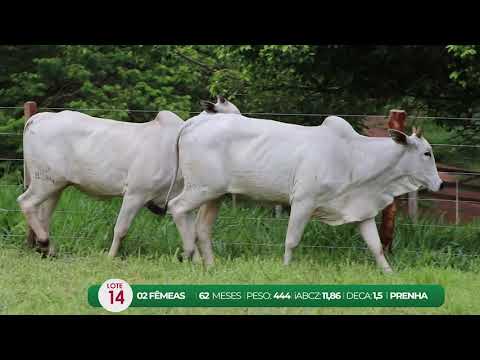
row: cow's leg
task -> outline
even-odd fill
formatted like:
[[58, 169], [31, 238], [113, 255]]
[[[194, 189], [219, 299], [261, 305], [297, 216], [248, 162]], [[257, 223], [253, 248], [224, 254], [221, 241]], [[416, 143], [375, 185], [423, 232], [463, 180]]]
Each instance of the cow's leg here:
[[[54, 196], [58, 192], [65, 187], [65, 184], [60, 184], [60, 183], [48, 185], [44, 183], [33, 182], [24, 193], [18, 197], [17, 201], [26, 218], [28, 224], [35, 234], [36, 243], [43, 254], [45, 255], [49, 254], [50, 248], [49, 241], [48, 230], [44, 225], [41, 218], [40, 209], [41, 205], [47, 200]], [[28, 234], [28, 238], [32, 241], [32, 235]]]
[[195, 250], [196, 237], [197, 237], [195, 226], [195, 220], [193, 210], [199, 207], [203, 204], [209, 201], [217, 198], [224, 194], [208, 194], [205, 192], [200, 192], [188, 190], [184, 190], [181, 194], [169, 202], [167, 211], [172, 214], [173, 219], [182, 238], [184, 251], [183, 256], [186, 259], [191, 260]]
[[[164, 215], [164, 210], [157, 206], [154, 202], [150, 201], [148, 202], [147, 202], [146, 206], [149, 210], [155, 214], [162, 216]], [[202, 261], [200, 253], [197, 245], [195, 245], [193, 258], [192, 259], [194, 263], [201, 263]]]
[[310, 219], [313, 212], [315, 208], [315, 202], [309, 199], [307, 200], [292, 202], [291, 207], [291, 211], [287, 230], [287, 234], [285, 243], [284, 264], [287, 265], [290, 263], [292, 256], [293, 250], [299, 243], [303, 234], [305, 227]]
[[[39, 210], [39, 217], [43, 227], [44, 227], [49, 235], [50, 232], [50, 224], [52, 215], [57, 205], [61, 195], [62, 191], [61, 190], [51, 195], [48, 199], [44, 201]], [[49, 240], [48, 249], [48, 256], [55, 256], [55, 250], [53, 242]]]
[[213, 226], [218, 214], [220, 206], [220, 201], [217, 199], [208, 202], [201, 207], [197, 217], [196, 228], [198, 239], [198, 243], [204, 262], [204, 264], [208, 266], [213, 264], [214, 260], [214, 257], [212, 249], [212, 243], [211, 234]]
[[176, 214], [172, 214], [173, 219], [181, 236], [183, 245], [183, 253], [181, 258], [178, 259], [192, 260], [194, 255], [196, 242], [195, 223], [195, 218], [193, 212], [188, 212], [186, 213]]
[[125, 194], [123, 200], [121, 208], [118, 216], [114, 230], [114, 235], [113, 239], [112, 244], [109, 251], [108, 256], [112, 258], [116, 256], [120, 247], [121, 242], [126, 235], [131, 224], [133, 220], [142, 207], [144, 207], [146, 200], [143, 196], [137, 196]]
[[393, 272], [384, 255], [383, 248], [381, 243], [376, 225], [374, 217], [359, 223], [359, 230], [362, 236], [368, 247], [375, 257], [377, 263], [379, 267], [381, 267], [384, 272], [389, 273]]

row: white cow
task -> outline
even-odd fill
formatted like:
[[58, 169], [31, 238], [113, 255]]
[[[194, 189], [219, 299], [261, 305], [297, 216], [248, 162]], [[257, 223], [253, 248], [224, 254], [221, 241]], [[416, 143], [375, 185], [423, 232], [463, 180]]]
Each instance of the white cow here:
[[[306, 225], [312, 215], [331, 225], [358, 222], [360, 232], [380, 267], [387, 272], [392, 271], [384, 256], [375, 222], [375, 216], [399, 195], [424, 187], [437, 192], [442, 184], [437, 172], [431, 146], [421, 135], [414, 134], [410, 136], [395, 130], [390, 130], [390, 138], [373, 138], [359, 135], [345, 119], [334, 116], [327, 117], [321, 126], [308, 127], [230, 114], [218, 114], [208, 117], [201, 115], [191, 118], [179, 133], [178, 146], [179, 159], [178, 166], [183, 175], [185, 184], [182, 193], [168, 202], [168, 212], [172, 214], [184, 241], [184, 257], [191, 258], [197, 235], [200, 249], [206, 263], [211, 264], [213, 260], [209, 235], [218, 210], [218, 199], [225, 193], [242, 194], [258, 200], [290, 204], [291, 210], [285, 244], [284, 264], [288, 264], [292, 256], [292, 249], [298, 245]], [[195, 234], [191, 211], [203, 205], [208, 210], [204, 217], [207, 221]]]
[[[25, 125], [23, 143], [25, 166], [25, 183], [29, 188], [17, 199], [32, 231], [27, 236], [27, 241], [30, 246], [37, 246], [40, 251], [46, 255], [54, 255], [54, 246], [49, 240], [49, 226], [51, 217], [63, 190], [70, 185], [94, 197], [100, 198], [123, 197], [122, 205], [115, 225], [113, 241], [108, 255], [114, 258], [134, 218], [141, 208], [145, 206], [153, 212], [162, 215], [162, 209], [172, 178], [172, 170], [175, 166], [177, 136], [185, 121], [170, 111], [160, 111], [154, 120], [146, 123], [131, 123], [93, 117], [75, 111], [64, 111], [57, 113], [43, 112], [32, 116]], [[219, 97], [216, 104], [205, 102], [206, 111], [201, 113], [208, 118], [210, 113], [231, 111], [237, 113], [238, 109], [223, 97]], [[170, 188], [173, 194], [178, 194], [184, 185], [181, 173]], [[200, 210], [199, 217], [205, 212]]]

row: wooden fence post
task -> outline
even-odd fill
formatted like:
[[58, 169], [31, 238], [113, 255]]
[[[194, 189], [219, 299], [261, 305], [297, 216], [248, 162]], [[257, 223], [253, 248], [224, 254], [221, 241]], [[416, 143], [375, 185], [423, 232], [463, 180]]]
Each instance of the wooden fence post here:
[[24, 104], [24, 110], [25, 122], [32, 116], [38, 112], [37, 106], [36, 102], [32, 101], [29, 101]]
[[[383, 247], [385, 251], [391, 252], [391, 250], [393, 239], [393, 235], [395, 224], [396, 204], [396, 200], [394, 199], [393, 203], [386, 207], [383, 211], [382, 218], [382, 222], [380, 232], [380, 236]], [[406, 112], [402, 110], [391, 110], [389, 116], [388, 128], [397, 130], [405, 132]]]
[[[33, 101], [29, 101], [24, 104], [24, 118], [25, 124], [30, 117], [34, 115], [38, 111], [37, 104]], [[35, 238], [35, 234], [31, 228], [27, 225], [27, 236], [26, 241], [28, 246], [34, 247], [36, 242]], [[25, 191], [30, 184], [30, 178], [31, 174], [29, 174], [26, 168], [25, 159], [23, 164], [24, 168], [24, 180], [23, 187]]]
[[408, 212], [409, 216], [413, 223], [417, 223], [418, 203], [418, 194], [417, 190], [412, 192], [408, 193]]

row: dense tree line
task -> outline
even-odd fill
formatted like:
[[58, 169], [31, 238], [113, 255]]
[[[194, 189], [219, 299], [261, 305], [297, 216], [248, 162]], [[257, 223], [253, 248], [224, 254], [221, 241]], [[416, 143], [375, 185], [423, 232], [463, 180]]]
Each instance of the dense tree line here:
[[[190, 112], [200, 111], [199, 100], [222, 94], [234, 101], [243, 112], [331, 113], [336, 114], [367, 113], [386, 114], [393, 107], [405, 109], [411, 114], [445, 115], [465, 117], [473, 117], [480, 112], [479, 92], [480, 68], [478, 46], [314, 46], [310, 45], [286, 46], [269, 45], [259, 46], [155, 46], [151, 45], [81, 46], [76, 45], [24, 46], [0, 46], [0, 106], [22, 106], [25, 101], [33, 100], [43, 107], [53, 107], [117, 109], [172, 110], [187, 119]], [[86, 112], [92, 115], [128, 121], [142, 122], [151, 120], [156, 114], [107, 110]], [[21, 132], [23, 127], [22, 110], [0, 111], [0, 132]], [[466, 142], [478, 143], [480, 135], [480, 122], [472, 121], [467, 127], [464, 122], [448, 122], [448, 126], [455, 127]], [[20, 150], [19, 138], [1, 137], [0, 150], [1, 155], [11, 154]], [[281, 120], [311, 125], [319, 124], [323, 118], [307, 117], [282, 117]]]

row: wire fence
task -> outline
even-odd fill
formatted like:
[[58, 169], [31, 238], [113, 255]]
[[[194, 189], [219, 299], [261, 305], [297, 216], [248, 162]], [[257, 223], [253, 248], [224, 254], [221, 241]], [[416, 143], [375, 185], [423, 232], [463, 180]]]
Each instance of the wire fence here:
[[[325, 117], [333, 115], [343, 117], [383, 117], [387, 119], [388, 115], [382, 114], [346, 114], [324, 113], [290, 113], [268, 112], [246, 112], [242, 115], [274, 116], [291, 116], [314, 117]], [[97, 108], [82, 108], [60, 107], [39, 107], [37, 111], [62, 111], [66, 110], [75, 111], [121, 112], [142, 113], [157, 113], [161, 110], [135, 109]], [[468, 117], [442, 116], [412, 115], [408, 115], [409, 118], [431, 120], [452, 120], [475, 121], [480, 121], [480, 118]], [[24, 110], [24, 106], [0, 106], [0, 110]], [[189, 110], [188, 114], [193, 115], [199, 114], [202, 112], [190, 112]], [[169, 110], [173, 112], [183, 112], [183, 110]]]
[[[223, 241], [213, 240], [211, 244], [219, 246], [231, 245], [242, 246], [255, 246], [277, 248], [282, 248], [286, 245], [282, 243], [265, 243], [257, 242], [253, 243], [230, 241], [227, 242]], [[370, 251], [369, 247], [361, 246], [344, 246], [322, 245], [313, 245], [299, 244], [297, 248], [323, 249], [336, 250], [355, 250]], [[480, 253], [466, 253], [462, 251], [442, 251], [437, 248], [437, 254], [440, 255], [460, 257], [480, 257]], [[52, 240], [58, 239], [77, 240], [96, 240], [99, 238], [88, 236], [83, 236], [59, 234], [59, 235], [50, 236]], [[424, 255], [424, 250], [420, 249], [401, 249], [401, 253], [408, 253], [420, 255]], [[0, 234], [0, 238], [25, 238], [25, 235], [9, 234]], [[129, 240], [133, 241], [150, 240], [144, 237], [129, 237]]]
[[[55, 107], [39, 107], [38, 111], [56, 111], [60, 110], [83, 111], [114, 112], [146, 113], [158, 113], [158, 110], [130, 109], [113, 109], [91, 108], [77, 108]], [[326, 117], [336, 114], [320, 113], [288, 113], [266, 112], [247, 112], [242, 115], [269, 116], [291, 116], [314, 117]], [[452, 120], [475, 121], [480, 122], [480, 118], [453, 117], [449, 116], [421, 116], [409, 115], [408, 118], [431, 120]], [[458, 144], [434, 144], [431, 146], [446, 147], [455, 147], [480, 148], [480, 145]], [[335, 116], [346, 117], [379, 117], [388, 118], [385, 115], [361, 114], [343, 114]], [[24, 133], [10, 132], [0, 132], [0, 135], [9, 136], [22, 136]], [[23, 107], [9, 106], [2, 106], [0, 110], [23, 110]], [[19, 161], [23, 159], [0, 159], [0, 161]], [[197, 115], [201, 112], [187, 112], [191, 115]]]
[[[343, 117], [357, 117], [361, 118], [374, 117], [387, 119], [388, 115], [358, 114], [343, 114], [339, 115], [324, 113], [287, 113], [265, 112], [249, 112], [242, 115], [259, 116], [277, 116], [326, 117], [332, 115]], [[53, 107], [40, 107], [38, 111], [60, 111], [64, 110], [79, 111], [117, 112], [140, 113], [157, 113], [160, 111], [154, 110], [130, 109], [79, 108]], [[441, 120], [448, 120], [471, 121], [480, 122], [480, 118], [476, 118], [445, 116], [437, 116], [409, 115], [408, 119]], [[311, 248], [320, 248], [336, 250], [344, 249], [357, 250], [368, 250], [368, 247], [349, 246], [309, 245], [301, 245], [298, 247]], [[455, 225], [427, 224], [408, 223], [399, 223], [395, 226], [424, 227], [431, 227], [461, 229], [463, 226]], [[480, 205], [480, 202], [465, 200], [455, 200], [432, 198], [417, 198], [418, 201], [430, 201], [452, 203], [464, 203]], [[480, 145], [458, 144], [432, 143], [431, 146], [459, 148], [480, 148]], [[268, 217], [243, 217], [240, 219], [251, 221], [288, 221], [288, 218]], [[228, 242], [228, 244], [235, 245], [241, 245], [273, 247], [281, 247], [285, 245], [281, 244], [260, 243]], [[53, 238], [64, 239], [96, 239], [88, 236], [76, 236], [63, 234], [53, 235]], [[457, 176], [466, 175], [478, 176], [480, 173], [476, 172], [439, 171], [440, 174], [453, 174]], [[91, 211], [57, 210], [56, 213], [71, 214], [91, 214]], [[476, 257], [480, 256], [480, 254], [452, 253], [444, 253], [446, 254], [456, 256]], [[23, 110], [25, 107], [9, 106], [1, 106], [0, 110]], [[22, 136], [24, 133], [12, 132], [0, 132], [0, 136]], [[25, 235], [5, 234], [0, 234], [0, 237], [8, 238], [11, 237], [25, 237]], [[0, 161], [23, 161], [23, 158], [0, 158]], [[0, 208], [0, 212], [21, 212], [21, 209], [10, 209]], [[20, 184], [0, 184], [0, 187], [24, 187]], [[403, 249], [404, 252], [421, 254], [422, 250], [409, 250]], [[219, 216], [219, 220], [238, 219], [235, 217], [231, 217]], [[480, 230], [480, 227], [472, 226], [467, 227], [473, 230]], [[187, 112], [191, 115], [195, 115], [200, 114], [200, 112]], [[322, 220], [312, 219], [313, 222], [320, 222]], [[218, 245], [223, 243], [215, 241], [213, 243]], [[398, 198], [401, 200], [408, 200], [408, 198]], [[382, 222], [377, 222], [378, 226]], [[132, 239], [142, 239], [137, 237]]]
[[[222, 246], [229, 245], [246, 246], [277, 247], [284, 247], [283, 243], [240, 242], [231, 242], [213, 241], [214, 245]], [[368, 247], [352, 246], [316, 245], [310, 245], [300, 244], [298, 248], [312, 248], [336, 250], [357, 250], [368, 251]], [[463, 226], [455, 225], [427, 224], [409, 223], [397, 223], [396, 226], [419, 227], [429, 227], [446, 228], [458, 230], [462, 230]], [[241, 216], [241, 220], [260, 222], [266, 221], [281, 222], [286, 222], [289, 220], [287, 217], [281, 218], [263, 216], [259, 217]], [[72, 235], [74, 234], [53, 234], [52, 239], [85, 240], [95, 240], [99, 237]], [[456, 252], [437, 250], [438, 255], [477, 258], [480, 254], [474, 253], [466, 253], [462, 251]], [[63, 210], [57, 210], [56, 213], [73, 214], [92, 214], [92, 212], [87, 210], [83, 211]], [[421, 249], [408, 250], [410, 249], [401, 249], [401, 253], [410, 253], [420, 255], [425, 251]], [[13, 234], [0, 234], [0, 238], [25, 238], [25, 235]], [[234, 216], [219, 216], [217, 220], [239, 220], [239, 218]], [[0, 208], [0, 212], [21, 212], [21, 209], [8, 209]], [[478, 230], [480, 235], [480, 226], [468, 226], [468, 230]], [[147, 238], [135, 236], [128, 239], [133, 240], [144, 240]], [[105, 221], [105, 223], [112, 225], [114, 219]], [[312, 222], [322, 222], [321, 220], [311, 219]], [[168, 214], [164, 217], [172, 220], [170, 215]], [[94, 214], [98, 217], [102, 212]], [[109, 215], [115, 215], [115, 214], [109, 211]], [[381, 220], [375, 223], [381, 225]], [[360, 236], [357, 233], [356, 237]]]
[[[407, 223], [395, 223], [396, 226], [427, 227], [449, 228], [454, 229], [461, 229], [466, 226], [453, 225], [431, 224]], [[264, 216], [256, 217], [242, 216], [240, 219], [250, 221], [263, 221], [286, 222], [289, 220], [288, 217], [268, 217]], [[77, 211], [79, 210], [55, 210], [55, 213], [74, 214], [92, 214], [92, 210]], [[221, 220], [239, 220], [239, 217], [229, 216], [220, 216], [216, 219]], [[22, 211], [19, 209], [10, 209], [0, 208], [0, 212], [8, 212], [19, 213]], [[95, 216], [106, 215], [113, 215], [113, 212], [103, 211], [105, 212], [96, 213]], [[480, 230], [480, 226], [476, 226], [468, 225], [468, 229], [475, 230]], [[323, 223], [322, 220], [316, 219], [314, 216], [310, 221], [312, 222]], [[164, 217], [172, 220], [171, 214], [165, 214]], [[382, 222], [381, 221], [377, 221], [376, 224], [381, 226]]]

